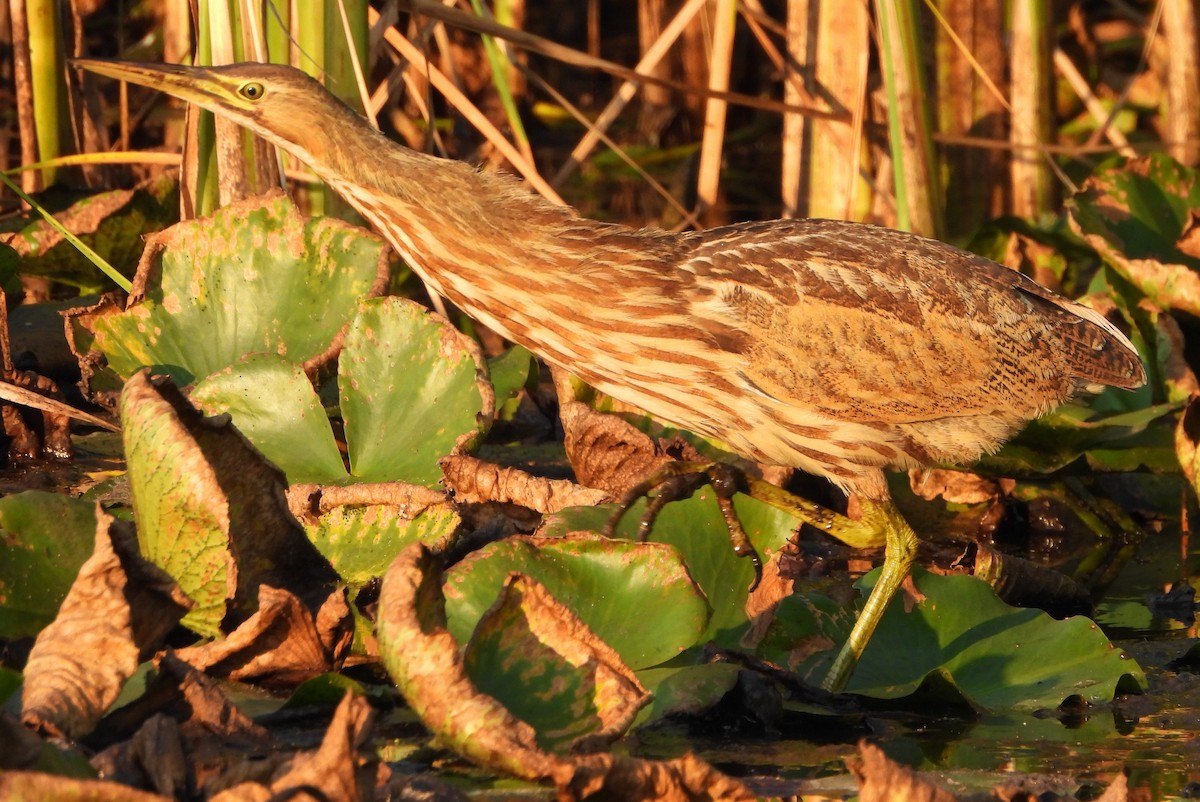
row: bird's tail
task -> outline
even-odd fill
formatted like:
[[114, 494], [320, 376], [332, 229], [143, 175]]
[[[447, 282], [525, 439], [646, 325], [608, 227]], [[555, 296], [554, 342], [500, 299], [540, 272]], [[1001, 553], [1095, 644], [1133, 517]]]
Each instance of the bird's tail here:
[[1082, 389], [1096, 393], [1106, 385], [1128, 390], [1133, 390], [1145, 385], [1147, 378], [1143, 363], [1134, 345], [1121, 331], [1096, 310], [1075, 302], [1060, 301], [1058, 305], [1073, 317], [1073, 321], [1062, 329], [1071, 373]]

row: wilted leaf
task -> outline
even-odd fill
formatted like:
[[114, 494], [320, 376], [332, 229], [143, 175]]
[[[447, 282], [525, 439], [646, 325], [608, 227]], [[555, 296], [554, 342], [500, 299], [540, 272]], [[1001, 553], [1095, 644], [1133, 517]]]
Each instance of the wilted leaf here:
[[34, 635], [52, 621], [84, 562], [94, 549], [97, 525], [95, 504], [59, 494], [36, 491], [28, 491], [0, 498], [0, 639], [12, 639]]
[[514, 467], [502, 466], [465, 455], [444, 457], [440, 462], [444, 476], [443, 482], [459, 503], [483, 503], [492, 502], [516, 504], [541, 513], [553, 513], [572, 506], [591, 506], [612, 500], [609, 492], [583, 486], [568, 480], [535, 476]]
[[374, 772], [363, 772], [362, 768], [369, 760], [359, 752], [369, 732], [372, 710], [367, 700], [348, 692], [338, 707], [319, 748], [313, 752], [297, 754], [292, 760], [289, 768], [271, 781], [268, 789], [259, 784], [239, 785], [211, 797], [212, 802], [242, 802], [248, 799], [287, 799], [318, 798], [327, 802], [351, 802], [371, 798], [374, 787]]
[[1192, 215], [1200, 205], [1200, 185], [1194, 172], [1161, 152], [1136, 160], [1113, 160], [1101, 166], [1087, 181], [1071, 203], [1071, 220], [1088, 242], [1111, 264], [1161, 307], [1182, 309], [1193, 315], [1200, 315], [1200, 258], [1189, 241], [1194, 224]]
[[0, 772], [0, 798], [14, 802], [22, 802], [26, 800], [55, 800], [59, 802], [173, 802], [172, 798], [138, 790], [105, 780], [81, 780], [33, 772]]
[[862, 740], [859, 745], [860, 760], [850, 766], [859, 784], [859, 802], [956, 802], [954, 796], [920, 777], [913, 771], [890, 760], [878, 746]]
[[301, 682], [339, 667], [350, 644], [351, 628], [350, 613], [343, 590], [335, 590], [323, 606], [321, 616], [314, 615], [291, 593], [264, 585], [260, 587], [258, 611], [226, 637], [201, 645], [178, 650], [177, 657], [212, 676], [254, 683], [267, 688], [290, 689]]
[[132, 738], [114, 745], [96, 755], [91, 762], [107, 781], [135, 787], [149, 787], [171, 798], [182, 796], [188, 789], [188, 768], [178, 724], [174, 719], [162, 714], [151, 716], [139, 729]]
[[122, 396], [121, 408], [130, 486], [143, 554], [170, 573], [198, 607], [184, 621], [201, 634], [218, 635], [229, 605], [241, 619], [255, 611], [259, 584], [291, 590], [313, 610], [320, 606], [337, 580], [335, 572], [305, 537], [303, 530], [288, 511], [282, 474], [267, 462], [226, 422], [205, 418], [168, 383], [156, 388], [142, 372], [129, 380]]
[[[222, 776], [228, 772], [236, 772], [249, 755], [275, 755], [277, 746], [268, 731], [254, 722], [231, 702], [216, 682], [169, 652], [158, 660], [158, 671], [143, 694], [132, 702], [105, 717], [100, 731], [110, 740], [133, 737], [153, 718], [165, 714], [178, 723], [178, 731], [189, 766], [191, 780], [205, 798], [211, 796], [213, 784], [224, 788], [229, 784]], [[269, 773], [275, 763], [258, 757], [254, 761]], [[115, 755], [112, 760], [119, 762], [121, 758]]]
[[403, 481], [434, 486], [441, 477], [438, 458], [470, 449], [490, 425], [496, 404], [479, 345], [418, 304], [403, 298], [391, 297], [364, 302], [349, 329], [339, 363], [339, 389], [352, 475], [361, 481]]
[[662, 663], [701, 641], [709, 616], [708, 605], [674, 549], [658, 544], [610, 540], [584, 533], [560, 538], [508, 537], [470, 554], [448, 572], [445, 589], [449, 629], [460, 642], [467, 642], [480, 618], [494, 603], [511, 572], [521, 573], [541, 583], [554, 598], [576, 614], [603, 641], [613, 648], [630, 667], [637, 669]]
[[758, 798], [744, 784], [721, 773], [705, 762], [689, 754], [672, 761], [648, 761], [621, 755], [600, 754], [580, 758], [573, 762], [561, 764], [555, 771], [554, 779], [558, 787], [558, 799], [562, 802], [576, 802], [591, 798], [621, 800], [636, 802], [655, 800], [665, 802], [751, 802]]
[[127, 378], [145, 366], [170, 375], [180, 386], [216, 372], [255, 352], [275, 354], [297, 364], [314, 365], [333, 356], [336, 336], [353, 315], [360, 298], [381, 292], [387, 275], [386, 246], [371, 234], [334, 218], [303, 219], [289, 199], [278, 193], [223, 207], [210, 218], [186, 221], [150, 238], [133, 289], [146, 297], [122, 314], [96, 319], [96, 345], [120, 375]]
[[511, 574], [497, 601], [479, 622], [466, 648], [465, 668], [478, 689], [499, 701], [511, 712], [536, 730], [539, 746], [556, 751], [594, 751], [623, 734], [650, 696], [612, 648], [596, 637], [574, 612], [557, 601], [538, 583], [519, 574]]
[[182, 618], [188, 603], [169, 576], [139, 556], [133, 534], [100, 510], [96, 512], [95, 551], [81, 569], [55, 620], [39, 634], [26, 664], [22, 719], [26, 724], [74, 738], [89, 734], [146, 654], [156, 648], [160, 639]]
[[437, 559], [421, 544], [413, 544], [396, 558], [384, 579], [381, 592], [377, 627], [382, 661], [407, 700], [428, 728], [443, 742], [477, 764], [529, 779], [549, 777], [560, 760], [538, 749], [535, 731], [492, 698], [480, 693], [466, 675], [457, 642], [446, 628], [445, 603], [441, 590], [442, 578]]
[[1178, 461], [1184, 476], [1193, 489], [1200, 493], [1200, 395], [1189, 400], [1180, 417], [1175, 432], [1175, 448]]
[[562, 391], [560, 386], [560, 419], [564, 432], [564, 445], [573, 470], [581, 485], [604, 490], [614, 497], [619, 497], [660, 468], [674, 460], [660, 442], [643, 433], [619, 416], [599, 412], [579, 401], [561, 402]]

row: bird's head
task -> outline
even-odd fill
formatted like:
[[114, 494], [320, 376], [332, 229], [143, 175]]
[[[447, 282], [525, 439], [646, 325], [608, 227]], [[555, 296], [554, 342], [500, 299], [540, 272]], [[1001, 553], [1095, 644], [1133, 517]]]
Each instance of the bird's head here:
[[324, 151], [341, 127], [364, 125], [363, 120], [306, 73], [292, 67], [254, 63], [246, 63], [220, 67], [191, 67], [179, 65], [94, 59], [74, 59], [74, 65], [95, 73], [159, 90], [232, 120], [310, 163], [318, 165], [328, 156]]

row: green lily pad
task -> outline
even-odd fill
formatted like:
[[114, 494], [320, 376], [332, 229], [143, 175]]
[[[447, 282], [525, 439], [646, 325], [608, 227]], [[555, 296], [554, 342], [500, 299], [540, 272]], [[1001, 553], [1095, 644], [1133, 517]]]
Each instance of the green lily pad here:
[[239, 430], [265, 455], [284, 471], [290, 483], [346, 484], [368, 482], [397, 482], [434, 486], [441, 480], [440, 458], [473, 446], [484, 432], [494, 410], [493, 396], [477, 346], [439, 317], [411, 301], [395, 297], [363, 301], [348, 331], [339, 361], [340, 406], [352, 470], [347, 472], [319, 397], [299, 365], [271, 355], [252, 355], [198, 383], [193, 397], [210, 415], [228, 411]]
[[698, 715], [713, 707], [736, 685], [741, 666], [731, 662], [713, 662], [679, 666], [670, 665], [650, 668], [637, 672], [638, 679], [653, 695], [653, 702], [640, 712], [636, 722], [637, 727], [645, 726], [673, 715]]
[[[745, 605], [754, 574], [750, 561], [737, 556], [731, 547], [727, 526], [710, 488], [704, 488], [688, 499], [667, 504], [655, 523], [649, 540], [671, 545], [682, 555], [687, 571], [704, 593], [712, 610], [712, 616], [701, 642], [712, 640], [723, 646], [736, 647], [749, 622]], [[742, 527], [765, 563], [785, 543], [800, 524], [793, 516], [740, 493], [733, 500]], [[552, 536], [575, 530], [600, 531], [614, 512], [613, 504], [586, 508], [571, 508], [546, 517], [538, 534]], [[645, 504], [643, 500], [628, 511], [616, 532], [621, 537], [634, 538]]]
[[510, 573], [517, 572], [535, 579], [609, 645], [635, 670], [664, 662], [699, 642], [708, 622], [709, 610], [702, 593], [694, 584], [675, 549], [659, 544], [642, 544], [584, 535], [556, 538], [509, 537], [474, 552], [447, 572], [445, 587], [448, 628], [459, 642], [466, 642], [486, 610], [491, 607]]
[[516, 408], [516, 396], [529, 380], [531, 376], [536, 376], [536, 361], [531, 353], [522, 346], [516, 345], [499, 355], [488, 360], [488, 372], [493, 384], [498, 413], [502, 411], [510, 415]]
[[241, 433], [249, 439], [263, 455], [284, 472], [290, 483], [334, 483], [346, 479], [346, 470], [324, 409], [310, 381], [300, 366], [273, 355], [252, 355], [204, 379], [196, 385], [189, 399], [209, 415], [229, 413]]
[[273, 353], [297, 364], [310, 364], [332, 356], [334, 338], [353, 314], [361, 298], [379, 292], [387, 272], [385, 244], [367, 232], [332, 218], [304, 219], [287, 197], [276, 195], [227, 206], [209, 218], [181, 223], [151, 238], [149, 247], [161, 248], [159, 260], [145, 260], [136, 281], [145, 288], [145, 299], [124, 313], [97, 320], [95, 344], [122, 377], [127, 378], [143, 367], [150, 367], [183, 385], [221, 370], [252, 353]]
[[447, 503], [431, 507], [412, 518], [405, 509], [384, 504], [361, 506], [339, 506], [321, 516], [315, 524], [306, 527], [309, 538], [320, 552], [328, 559], [343, 580], [353, 589], [376, 577], [383, 575], [391, 561], [409, 544], [419, 542], [432, 545], [444, 540], [455, 532], [462, 521], [456, 511]]
[[339, 363], [339, 388], [352, 474], [361, 481], [401, 481], [432, 486], [440, 482], [439, 458], [473, 447], [490, 424], [495, 405], [483, 358], [474, 341], [460, 333], [442, 319], [410, 300], [392, 297], [365, 302], [351, 325]]
[[623, 734], [639, 711], [651, 698], [616, 652], [593, 634], [572, 611], [553, 598], [542, 585], [520, 574], [511, 574], [498, 600], [482, 617], [464, 653], [464, 666], [476, 688], [500, 702], [508, 711], [534, 728], [540, 748], [567, 752], [583, 741], [609, 740]]
[[92, 553], [96, 534], [95, 504], [59, 494], [36, 491], [27, 491], [0, 499], [0, 640], [34, 636], [54, 619], [80, 568]]
[[[1135, 661], [1114, 648], [1093, 621], [1079, 616], [1059, 621], [1038, 610], [1011, 607], [999, 600], [987, 584], [970, 576], [937, 576], [918, 569], [913, 576], [920, 598], [907, 609], [904, 598], [893, 600], [865, 651], [846, 688], [847, 692], [887, 699], [910, 695], [931, 678], [956, 690], [968, 703], [986, 710], [1032, 710], [1058, 707], [1067, 697], [1078, 696], [1090, 704], [1111, 701], [1119, 686], [1145, 687], [1145, 676]], [[875, 571], [859, 583], [865, 594], [879, 573]], [[824, 666], [810, 666], [810, 679], [823, 675]]]

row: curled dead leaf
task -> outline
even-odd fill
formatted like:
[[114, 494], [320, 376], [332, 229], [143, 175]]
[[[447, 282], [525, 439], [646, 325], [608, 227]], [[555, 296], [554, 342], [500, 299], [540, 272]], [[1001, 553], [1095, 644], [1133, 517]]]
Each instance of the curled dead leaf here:
[[[980, 504], [991, 501], [1004, 493], [1006, 489], [1000, 482], [964, 471], [930, 468], [917, 468], [909, 471], [910, 486], [917, 496], [926, 500], [934, 500], [940, 497], [949, 503], [968, 504]], [[1011, 482], [1007, 489], [1011, 491]]]
[[130, 740], [115, 745], [96, 755], [90, 764], [108, 781], [135, 787], [150, 787], [170, 798], [179, 798], [188, 793], [188, 768], [178, 724], [174, 719], [162, 714], [157, 714], [148, 719]]
[[241, 802], [248, 799], [293, 799], [314, 797], [331, 802], [355, 802], [373, 797], [376, 773], [361, 748], [366, 739], [373, 713], [367, 700], [348, 692], [336, 710], [319, 748], [314, 751], [295, 755], [286, 768], [277, 773], [267, 787], [259, 783], [245, 783], [231, 787], [211, 797], [212, 802]]
[[561, 761], [539, 749], [533, 728], [516, 717], [495, 700], [480, 692], [466, 675], [458, 644], [447, 629], [440, 563], [424, 544], [416, 543], [404, 549], [392, 563], [382, 583], [377, 624], [381, 659], [408, 702], [438, 739], [477, 764], [531, 780], [549, 777]]
[[316, 616], [288, 591], [262, 585], [259, 590], [258, 611], [226, 637], [198, 646], [179, 650], [176, 656], [193, 666], [214, 676], [255, 683], [267, 688], [291, 688], [307, 679], [339, 668], [352, 640], [352, 622], [344, 590], [334, 590]]
[[0, 773], [0, 799], [11, 800], [87, 800], [91, 802], [173, 802], [172, 798], [138, 790], [105, 780], [84, 780], [34, 772], [9, 771]]
[[859, 799], [863, 802], [955, 802], [954, 796], [920, 777], [917, 773], [890, 760], [879, 747], [864, 740], [859, 743], [859, 760], [850, 764], [850, 769], [858, 781], [860, 790]]
[[286, 493], [289, 510], [302, 524], [315, 525], [321, 516], [341, 506], [386, 506], [396, 508], [399, 514], [408, 519], [414, 519], [429, 508], [447, 502], [446, 493], [429, 487], [401, 482], [384, 482], [380, 483], [357, 483], [346, 485], [323, 485], [304, 483], [288, 486]]
[[[544, 586], [524, 574], [514, 573], [509, 575], [495, 604], [483, 615], [467, 647], [466, 668], [474, 677], [484, 675], [510, 687], [544, 689], [536, 696], [539, 711], [549, 714], [548, 722], [528, 721], [538, 724], [538, 742], [547, 748], [565, 748], [575, 752], [596, 752], [623, 735], [652, 697], [614, 649], [594, 634], [572, 610], [554, 598]], [[474, 671], [473, 658], [482, 652], [492, 658], [487, 671]], [[524, 691], [520, 695], [530, 702], [530, 695]]]
[[586, 487], [567, 480], [538, 477], [514, 467], [501, 466], [466, 455], [445, 457], [439, 462], [443, 471], [445, 486], [453, 492], [457, 501], [468, 503], [480, 503], [495, 502], [516, 504], [543, 514], [552, 513], [568, 507], [581, 506], [593, 506], [612, 500], [610, 494], [603, 490]]
[[626, 756], [599, 754], [585, 757], [560, 765], [554, 775], [559, 802], [575, 802], [594, 797], [635, 802], [642, 800], [658, 800], [662, 802], [749, 802], [758, 798], [744, 784], [721, 773], [705, 762], [690, 754], [671, 761], [649, 761]]
[[135, 536], [126, 524], [116, 522], [98, 506], [95, 551], [80, 571], [60, 609], [57, 618], [39, 634], [26, 665], [22, 720], [29, 726], [75, 739], [91, 732], [139, 664], [189, 609], [190, 603], [167, 574], [140, 556]]
[[565, 435], [564, 444], [567, 455], [578, 480], [583, 486], [605, 490], [614, 497], [620, 497], [628, 490], [674, 459], [658, 441], [648, 436], [620, 417], [599, 412], [580, 402], [570, 401], [560, 406], [560, 415]]
[[1175, 432], [1175, 451], [1184, 476], [1193, 489], [1197, 489], [1200, 476], [1200, 395], [1195, 395], [1190, 398], [1180, 416]]

